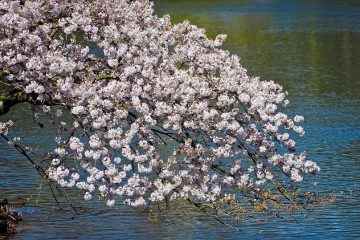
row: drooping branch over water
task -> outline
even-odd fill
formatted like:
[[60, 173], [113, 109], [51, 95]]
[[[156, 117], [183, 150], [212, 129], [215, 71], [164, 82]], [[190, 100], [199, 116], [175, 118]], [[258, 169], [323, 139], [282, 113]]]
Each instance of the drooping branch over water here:
[[[213, 40], [206, 36], [205, 31], [185, 21], [179, 24], [171, 24], [169, 16], [158, 17], [153, 13], [153, 2], [145, 0], [138, 1], [118, 0], [63, 1], [57, 0], [20, 1], [1, 0], [0, 5], [0, 110], [0, 114], [5, 114], [15, 103], [24, 102], [37, 106], [39, 110], [53, 116], [59, 125], [59, 132], [54, 138], [57, 146], [51, 153], [46, 172], [47, 177], [63, 188], [77, 188], [84, 191], [84, 199], [88, 201], [99, 195], [111, 206], [118, 202], [136, 207], [183, 199], [202, 208], [206, 207], [218, 210], [221, 202], [242, 202], [259, 210], [267, 210], [287, 205], [302, 206], [309, 197], [294, 194], [293, 186], [302, 181], [305, 174], [315, 174], [320, 170], [315, 162], [308, 160], [306, 154], [296, 152], [294, 134], [304, 135], [301, 123], [305, 118], [297, 115], [292, 118], [277, 110], [279, 106], [287, 106], [289, 102], [281, 86], [273, 82], [249, 76], [239, 61], [239, 57], [219, 48], [225, 40], [226, 35], [219, 35]], [[6, 137], [13, 123], [9, 120], [0, 124], [0, 133]], [[72, 121], [64, 120], [64, 112], [71, 112]], [[79, 167], [73, 167], [74, 159]]]

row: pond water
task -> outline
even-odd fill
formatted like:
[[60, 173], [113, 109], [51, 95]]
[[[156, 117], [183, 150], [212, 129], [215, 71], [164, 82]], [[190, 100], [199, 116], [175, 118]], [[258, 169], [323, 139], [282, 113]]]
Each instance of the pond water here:
[[[212, 219], [202, 215], [182, 216], [175, 214], [151, 220], [146, 214], [119, 206], [111, 209], [95, 202], [87, 207], [87, 212], [74, 216], [70, 213], [59, 213], [49, 192], [44, 185], [39, 196], [38, 192], [39, 180], [30, 165], [23, 157], [12, 150], [4, 141], [0, 142], [0, 200], [5, 196], [14, 202], [20, 202], [34, 192], [30, 203], [22, 209], [25, 220], [19, 227], [19, 232], [13, 239], [198, 239], [294, 239], [353, 239], [360, 238], [360, 64], [360, 2], [348, 0], [251, 0], [178, 0], [156, 0], [155, 4], [157, 15], [170, 13], [174, 22], [179, 22], [186, 19], [206, 29], [209, 36], [214, 36], [219, 33], [228, 33], [228, 38], [223, 48], [240, 55], [242, 64], [251, 74], [280, 83], [289, 93], [291, 107], [285, 111], [290, 114], [302, 113], [306, 120], [304, 126], [307, 134], [298, 141], [298, 149], [307, 151], [311, 158], [317, 161], [322, 169], [318, 176], [308, 181], [318, 183], [318, 187], [324, 192], [353, 192], [349, 202], [340, 201], [334, 204], [318, 207], [298, 218], [296, 224], [278, 219], [259, 222], [249, 221], [239, 225], [240, 231], [223, 226]], [[54, 130], [51, 126], [41, 129], [34, 127], [26, 105], [19, 105], [6, 116], [2, 116], [0, 120], [10, 118], [16, 119], [17, 135], [22, 136], [25, 144], [33, 145], [34, 151], [42, 152], [54, 140], [49, 137]], [[78, 204], [80, 200], [75, 198], [74, 203]]]

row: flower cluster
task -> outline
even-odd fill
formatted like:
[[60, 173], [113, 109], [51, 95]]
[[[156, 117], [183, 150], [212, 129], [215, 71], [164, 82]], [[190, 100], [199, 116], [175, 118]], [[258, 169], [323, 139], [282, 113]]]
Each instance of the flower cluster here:
[[13, 125], [13, 123], [10, 119], [9, 121], [2, 123], [4, 122], [0, 122], [0, 134], [2, 134], [6, 136], [8, 134], [9, 130]]
[[[315, 174], [320, 170], [316, 163], [307, 159], [305, 153], [296, 154], [293, 133], [304, 135], [304, 130], [299, 124], [305, 119], [301, 116], [290, 117], [278, 111], [278, 107], [289, 103], [280, 85], [249, 76], [239, 62], [239, 57], [219, 48], [225, 40], [226, 35], [219, 35], [213, 40], [207, 37], [204, 30], [192, 25], [187, 21], [177, 24], [171, 24], [169, 16], [156, 16], [153, 11], [153, 3], [147, 0], [80, 0], [76, 1], [42, 0], [17, 1], [3, 0], [0, 4], [0, 69], [4, 74], [3, 80], [31, 97], [33, 104], [42, 105], [41, 109], [59, 119], [59, 134], [54, 138], [58, 146], [52, 153], [52, 161], [48, 169], [48, 176], [62, 187], [77, 187], [85, 192], [84, 199], [89, 201], [96, 195], [103, 197], [111, 207], [117, 200], [134, 207], [165, 200], [190, 199], [207, 203], [235, 194], [243, 195], [248, 198], [255, 198], [254, 192], [270, 189], [285, 177], [289, 183], [301, 181], [306, 173]], [[72, 124], [60, 122], [63, 110], [71, 112]], [[0, 123], [0, 133], [6, 134], [11, 123]], [[78, 164], [78, 168], [71, 167], [74, 159]]]

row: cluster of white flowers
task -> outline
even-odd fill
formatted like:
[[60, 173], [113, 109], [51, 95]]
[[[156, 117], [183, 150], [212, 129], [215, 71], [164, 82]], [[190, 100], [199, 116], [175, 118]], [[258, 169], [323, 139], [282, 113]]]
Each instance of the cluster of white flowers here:
[[0, 122], [0, 134], [2, 134], [6, 136], [8, 134], [9, 130], [13, 125], [13, 122], [10, 120], [6, 122]]
[[[226, 35], [220, 35], [212, 40], [205, 35], [205, 31], [185, 21], [178, 24], [171, 24], [169, 16], [158, 17], [153, 12], [153, 4], [148, 0], [80, 0], [76, 1], [44, 0], [13, 1], [1, 0], [0, 5], [0, 70], [4, 73], [3, 80], [37, 100], [36, 104], [58, 105], [57, 108], [42, 108], [59, 119], [59, 128], [72, 128], [70, 138], [67, 131], [61, 131], [56, 137], [57, 148], [52, 153], [53, 159], [47, 175], [63, 187], [76, 187], [85, 191], [84, 200], [91, 200], [95, 194], [102, 196], [110, 207], [118, 199], [131, 206], [142, 206], [152, 202], [182, 198], [210, 202], [229, 196], [238, 190], [238, 194], [246, 194], [245, 189], [267, 189], [279, 175], [288, 176], [291, 182], [301, 181], [305, 173], [316, 174], [320, 169], [314, 162], [307, 160], [304, 153], [297, 155], [295, 151], [295, 142], [291, 137], [295, 132], [303, 136], [304, 130], [298, 124], [305, 119], [298, 115], [293, 119], [278, 111], [278, 105], [289, 105], [282, 87], [272, 81], [263, 81], [256, 77], [248, 76], [246, 70], [239, 64], [239, 57], [219, 48], [225, 40]], [[73, 124], [67, 124], [60, 121], [62, 109], [72, 112]], [[0, 123], [0, 133], [6, 134], [12, 123]], [[73, 159], [79, 163], [79, 169], [70, 168]], [[167, 151], [162, 150], [165, 143]]]

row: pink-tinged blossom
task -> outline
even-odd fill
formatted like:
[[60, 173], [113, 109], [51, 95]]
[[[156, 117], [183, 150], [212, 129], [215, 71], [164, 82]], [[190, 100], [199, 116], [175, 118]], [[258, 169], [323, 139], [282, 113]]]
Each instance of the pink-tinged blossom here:
[[[92, 0], [88, 1], [30, 0], [21, 6], [19, 1], [3, 0], [0, 5], [0, 70], [5, 70], [3, 79], [31, 98], [34, 104], [40, 105], [42, 111], [52, 116], [59, 127], [55, 137], [56, 147], [51, 154], [51, 164], [47, 171], [48, 177], [63, 187], [77, 188], [85, 192], [84, 199], [89, 200], [98, 195], [104, 198], [108, 206], [113, 206], [117, 199], [130, 206], [137, 207], [164, 200], [191, 199], [208, 203], [223, 199], [234, 200], [235, 194], [242, 194], [247, 189], [258, 189], [278, 179], [276, 172], [283, 171], [289, 183], [300, 182], [306, 174], [316, 174], [320, 169], [315, 162], [307, 160], [305, 153], [295, 153], [293, 134], [303, 135], [305, 131], [300, 124], [305, 119], [297, 114], [293, 119], [278, 110], [280, 105], [290, 105], [283, 88], [272, 81], [265, 81], [249, 75], [239, 62], [239, 57], [219, 48], [226, 39], [226, 35], [219, 35], [213, 39], [207, 38], [205, 31], [186, 21], [172, 25], [169, 16], [155, 16], [152, 2], [146, 0], [124, 1]], [[7, 135], [13, 122], [0, 122], [0, 134]], [[79, 168], [73, 168], [74, 159]]]
[[294, 118], [294, 122], [299, 123], [304, 121], [304, 117], [299, 115], [296, 115]]
[[13, 126], [13, 122], [10, 120], [4, 123], [2, 122], [0, 122], [0, 134], [2, 134], [6, 136], [8, 133], [9, 129]]
[[88, 201], [92, 199], [92, 194], [90, 192], [86, 192], [84, 196], [84, 198], [87, 202]]

